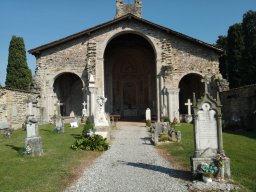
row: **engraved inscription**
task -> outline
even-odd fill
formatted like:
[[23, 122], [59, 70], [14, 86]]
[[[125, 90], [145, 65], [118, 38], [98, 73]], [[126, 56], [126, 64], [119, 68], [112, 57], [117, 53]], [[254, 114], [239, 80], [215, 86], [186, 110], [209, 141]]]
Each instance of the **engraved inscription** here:
[[210, 105], [208, 103], [204, 103], [202, 106], [202, 111], [201, 109], [198, 113], [198, 125], [199, 143], [199, 148], [201, 149], [205, 149], [210, 148], [217, 149], [217, 126], [215, 117], [215, 111], [210, 109]]

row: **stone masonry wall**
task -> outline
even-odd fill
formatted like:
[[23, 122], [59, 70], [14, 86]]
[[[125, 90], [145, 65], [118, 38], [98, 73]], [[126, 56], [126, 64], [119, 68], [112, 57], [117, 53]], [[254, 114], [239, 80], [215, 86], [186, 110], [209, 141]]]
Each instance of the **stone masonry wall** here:
[[256, 130], [256, 85], [248, 85], [250, 86], [246, 86], [229, 90], [230, 91], [225, 91], [220, 94], [223, 107], [222, 108], [223, 118], [225, 121], [226, 126], [229, 126], [229, 128], [235, 129]]
[[166, 81], [166, 86], [170, 88], [178, 89], [179, 82], [184, 75], [191, 73], [195, 73], [202, 76], [206, 75], [222, 77], [219, 72], [218, 61], [219, 55], [213, 50], [180, 38], [148, 25], [127, 20], [118, 23], [76, 39], [70, 41], [43, 51], [37, 57], [37, 61], [36, 74], [34, 80], [36, 86], [41, 93], [42, 105], [45, 110], [45, 116], [44, 121], [49, 120], [54, 113], [54, 106], [56, 96], [53, 90], [54, 81], [57, 76], [65, 72], [73, 73], [80, 77], [86, 87], [87, 75], [87, 69], [94, 77], [95, 81], [95, 85], [98, 89], [99, 94], [104, 93], [104, 52], [107, 45], [111, 40], [111, 39], [120, 34], [129, 32], [137, 34], [143, 37], [149, 41], [155, 51], [156, 57], [156, 66], [157, 76], [161, 73], [162, 66], [169, 65], [172, 70], [168, 72], [168, 77]]
[[22, 125], [26, 119], [27, 111], [27, 104], [26, 100], [28, 99], [28, 96], [39, 97], [39, 93], [22, 91], [18, 90], [14, 90], [2, 88], [0, 90], [0, 122], [8, 122], [12, 129], [17, 129], [22, 127]]

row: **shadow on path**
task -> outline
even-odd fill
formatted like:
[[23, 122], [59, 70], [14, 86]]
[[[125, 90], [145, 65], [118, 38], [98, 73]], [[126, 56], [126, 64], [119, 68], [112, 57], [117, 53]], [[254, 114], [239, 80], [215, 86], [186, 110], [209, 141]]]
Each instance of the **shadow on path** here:
[[187, 171], [172, 169], [160, 166], [154, 165], [143, 163], [137, 163], [121, 161], [118, 161], [118, 163], [124, 164], [128, 166], [136, 167], [137, 168], [146, 169], [162, 173], [169, 175], [171, 177], [172, 177], [188, 181], [192, 181], [192, 175], [190, 171]]

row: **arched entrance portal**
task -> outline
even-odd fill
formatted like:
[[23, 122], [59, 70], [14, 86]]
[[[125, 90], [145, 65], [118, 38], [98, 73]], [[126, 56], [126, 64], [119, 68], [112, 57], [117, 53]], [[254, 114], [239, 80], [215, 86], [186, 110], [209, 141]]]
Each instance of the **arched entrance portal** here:
[[201, 75], [192, 73], [192, 74], [185, 75], [180, 81], [179, 86], [180, 90], [179, 97], [179, 110], [180, 114], [186, 114], [188, 113], [187, 108], [187, 106], [185, 106], [185, 103], [187, 103], [187, 100], [190, 99], [192, 103], [193, 95], [193, 91], [196, 95], [196, 98], [200, 98], [203, 95], [204, 91], [204, 85], [201, 81], [202, 77]]
[[110, 41], [106, 48], [104, 58], [105, 94], [108, 99], [106, 105], [106, 112], [111, 113], [120, 114], [122, 119], [129, 120], [141, 120], [145, 118], [145, 109], [150, 107], [152, 116], [156, 114], [156, 73], [155, 54], [153, 49], [149, 42], [139, 35], [133, 34], [123, 34]]
[[77, 116], [81, 116], [82, 110], [83, 94], [82, 90], [83, 86], [82, 80], [76, 75], [72, 73], [64, 73], [60, 75], [55, 79], [53, 87], [54, 87], [54, 92], [56, 93], [57, 99], [63, 104], [60, 106], [61, 110], [61, 115], [64, 116], [71, 116], [75, 115]]

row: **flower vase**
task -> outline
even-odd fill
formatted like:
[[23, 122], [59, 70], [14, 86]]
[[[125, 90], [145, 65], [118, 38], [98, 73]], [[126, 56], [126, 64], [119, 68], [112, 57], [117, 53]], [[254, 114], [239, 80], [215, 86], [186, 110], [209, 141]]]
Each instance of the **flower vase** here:
[[211, 177], [203, 176], [202, 175], [202, 179], [205, 183], [209, 183], [212, 182], [212, 178]]

